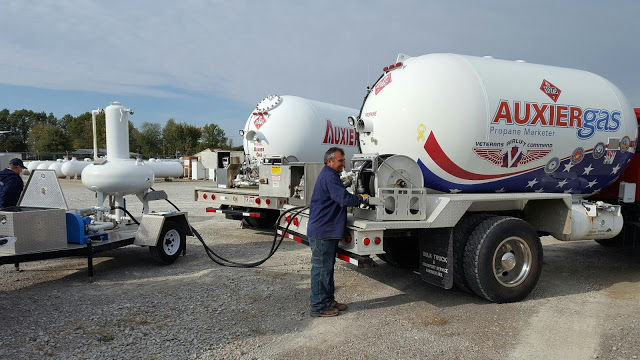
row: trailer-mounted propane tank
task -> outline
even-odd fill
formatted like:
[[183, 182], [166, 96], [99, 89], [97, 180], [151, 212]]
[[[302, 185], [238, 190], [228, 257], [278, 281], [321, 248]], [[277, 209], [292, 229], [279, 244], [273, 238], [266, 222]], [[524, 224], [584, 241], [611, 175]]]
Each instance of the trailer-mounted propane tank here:
[[[105, 197], [113, 197], [116, 206], [124, 207], [124, 195], [133, 194], [142, 200], [144, 195], [153, 184], [154, 176], [152, 169], [141, 161], [129, 158], [128, 115], [134, 112], [130, 109], [126, 109], [118, 102], [112, 102], [105, 110], [107, 155], [105, 159], [95, 159], [94, 163], [87, 166], [81, 172], [82, 182], [88, 189], [97, 193], [99, 207], [103, 206]], [[119, 221], [125, 216], [121, 209], [115, 211], [115, 220]], [[95, 130], [95, 117], [102, 109], [92, 111]], [[97, 154], [97, 148], [96, 137], [94, 132], [94, 154]]]
[[381, 77], [369, 91], [359, 115], [350, 121], [359, 133], [359, 145], [362, 153], [399, 154], [408, 156], [418, 163], [424, 176], [424, 187], [440, 192], [450, 193], [475, 192], [561, 192], [588, 196], [612, 183], [621, 173], [631, 158], [637, 139], [637, 125], [634, 110], [618, 88], [602, 77], [585, 71], [506, 60], [450, 54], [432, 54], [415, 57], [400, 54], [394, 64], [385, 68]]

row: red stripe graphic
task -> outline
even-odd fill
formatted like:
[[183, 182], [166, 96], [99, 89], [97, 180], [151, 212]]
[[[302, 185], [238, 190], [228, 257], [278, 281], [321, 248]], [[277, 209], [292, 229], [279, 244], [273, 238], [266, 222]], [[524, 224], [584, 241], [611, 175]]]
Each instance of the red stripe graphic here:
[[424, 149], [431, 158], [437, 165], [448, 173], [462, 179], [471, 180], [485, 180], [502, 178], [530, 171], [534, 169], [527, 169], [515, 172], [504, 174], [495, 174], [491, 175], [485, 174], [481, 174], [470, 172], [461, 168], [452, 161], [444, 152], [432, 132], [431, 131], [426, 142], [425, 141]]

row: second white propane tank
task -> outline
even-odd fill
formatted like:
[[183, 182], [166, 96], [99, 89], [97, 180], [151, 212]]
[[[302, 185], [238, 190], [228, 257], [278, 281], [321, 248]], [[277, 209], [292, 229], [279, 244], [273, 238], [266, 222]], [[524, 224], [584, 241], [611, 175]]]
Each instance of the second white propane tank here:
[[614, 181], [622, 172], [634, 153], [637, 136], [637, 125], [634, 110], [620, 90], [602, 77], [585, 71], [512, 61], [452, 54], [433, 54], [415, 57], [400, 54], [396, 62], [387, 68], [367, 96], [357, 122], [362, 153], [403, 154], [417, 161], [423, 172], [426, 188], [448, 193], [471, 192], [558, 192], [586, 195], [596, 192]]
[[249, 116], [244, 128], [243, 148], [247, 157], [260, 159], [270, 155], [282, 155], [295, 161], [314, 162], [322, 162], [324, 153], [332, 146], [338, 146], [344, 150], [347, 161], [357, 152], [357, 145], [356, 134], [353, 128], [348, 125], [347, 117], [357, 115], [358, 110], [290, 95], [270, 95], [258, 103], [255, 109]]
[[184, 169], [182, 164], [174, 161], [160, 161], [156, 159], [150, 159], [144, 163], [153, 170], [155, 178], [177, 178], [183, 175]]

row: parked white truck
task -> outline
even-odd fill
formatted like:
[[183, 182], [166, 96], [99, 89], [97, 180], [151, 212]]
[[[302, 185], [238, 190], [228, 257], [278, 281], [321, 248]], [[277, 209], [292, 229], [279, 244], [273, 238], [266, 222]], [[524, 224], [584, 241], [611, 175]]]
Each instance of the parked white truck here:
[[[357, 130], [360, 153], [351, 159], [355, 179], [349, 191], [372, 196], [367, 207], [354, 208], [348, 219], [348, 235], [340, 243], [340, 258], [359, 265], [370, 263], [372, 254], [394, 265], [419, 268], [424, 281], [446, 288], [457, 287], [494, 302], [510, 302], [522, 300], [534, 289], [542, 269], [543, 251], [539, 236], [551, 235], [560, 240], [596, 239], [600, 242], [634, 236], [638, 223], [635, 182], [619, 182], [614, 185], [621, 196], [609, 203], [592, 197], [618, 179], [634, 155], [637, 138], [637, 120], [634, 110], [620, 90], [604, 78], [585, 71], [526, 63], [452, 54], [433, 54], [415, 57], [400, 54], [368, 91], [358, 116], [348, 121]], [[307, 212], [283, 217], [277, 230], [298, 241], [306, 242]], [[638, 176], [636, 165], [631, 171]]]
[[[347, 118], [358, 114], [358, 110], [294, 96], [284, 95], [269, 95], [257, 104], [240, 133], [243, 138], [243, 145], [245, 156], [243, 164], [231, 165], [218, 171], [217, 187], [200, 187], [195, 190], [195, 201], [202, 201], [209, 206], [206, 211], [224, 213], [228, 218], [243, 219], [252, 226], [262, 228], [273, 226], [277, 219], [284, 205], [289, 203], [304, 204], [309, 198], [306, 193], [313, 189], [314, 177], [308, 171], [304, 171], [306, 162], [322, 162], [324, 152], [332, 146], [341, 146], [349, 158], [358, 152], [355, 128], [348, 125]], [[262, 173], [258, 166], [265, 163], [274, 165], [272, 173]], [[264, 196], [260, 196], [259, 188], [268, 189]], [[289, 171], [288, 164], [298, 164]], [[304, 182], [307, 176], [310, 182]]]

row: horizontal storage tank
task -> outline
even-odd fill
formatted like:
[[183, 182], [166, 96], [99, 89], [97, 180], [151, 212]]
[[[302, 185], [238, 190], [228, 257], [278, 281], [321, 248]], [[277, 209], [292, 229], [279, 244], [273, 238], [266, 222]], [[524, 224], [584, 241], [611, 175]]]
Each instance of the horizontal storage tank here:
[[637, 126], [634, 110], [620, 90], [604, 78], [585, 71], [513, 61], [449, 54], [433, 54], [415, 57], [400, 54], [396, 62], [387, 69], [368, 94], [356, 124], [362, 153], [403, 154], [417, 161], [422, 170], [426, 188], [448, 193], [471, 192], [554, 192], [578, 194], [591, 194], [605, 187], [617, 178], [630, 160], [636, 144]]
[[155, 178], [177, 178], [183, 175], [183, 166], [181, 163], [173, 161], [162, 161], [155, 159], [150, 159], [144, 163], [153, 170]]
[[42, 162], [43, 161], [31, 161], [26, 165], [29, 172], [31, 172], [37, 168]]
[[324, 153], [332, 146], [339, 146], [345, 150], [347, 159], [357, 152], [357, 145], [356, 134], [353, 128], [348, 125], [347, 117], [357, 115], [358, 110], [294, 96], [282, 95], [270, 95], [258, 103], [255, 109], [249, 116], [244, 128], [243, 146], [248, 159], [259, 159], [272, 155], [281, 155], [287, 157], [292, 161], [317, 162], [322, 162]]
[[61, 169], [65, 161], [61, 160], [63, 159], [58, 159], [58, 160], [50, 165], [49, 165], [48, 169], [53, 170], [56, 172], [56, 176], [59, 178], [63, 178], [67, 177], [65, 176]]
[[88, 158], [83, 161], [79, 161], [74, 156], [71, 160], [62, 164], [61, 169], [62, 173], [69, 178], [80, 177], [83, 169], [87, 166], [93, 162]]
[[36, 167], [36, 169], [48, 169], [50, 165], [54, 164], [56, 162], [52, 161], [41, 161]]

